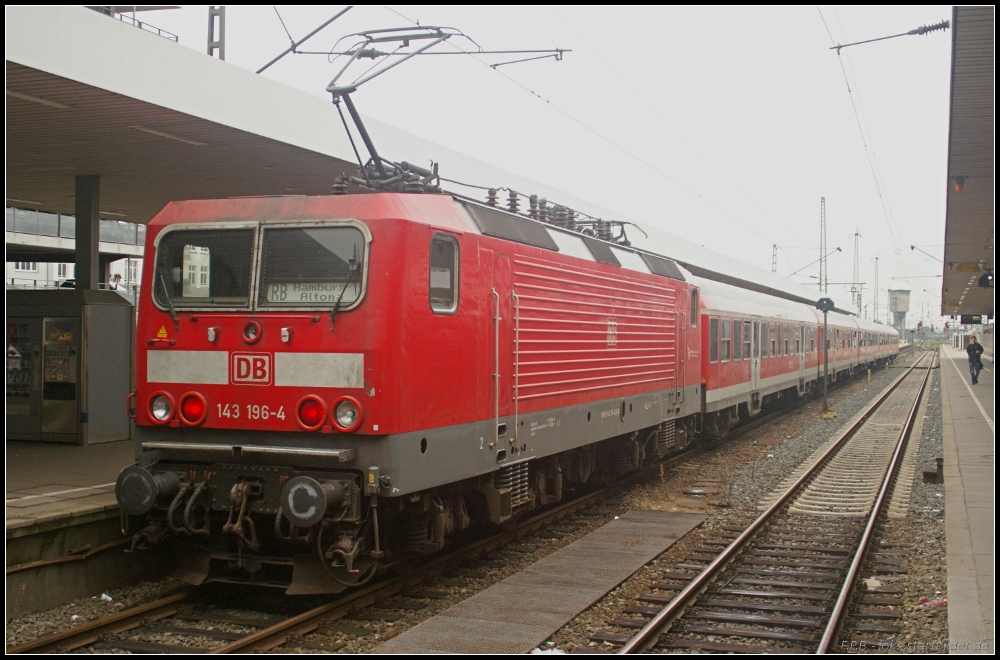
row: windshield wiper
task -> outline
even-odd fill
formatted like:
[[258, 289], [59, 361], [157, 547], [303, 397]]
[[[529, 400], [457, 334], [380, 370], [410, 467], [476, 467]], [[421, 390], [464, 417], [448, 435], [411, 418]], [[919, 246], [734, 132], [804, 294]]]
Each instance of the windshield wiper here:
[[347, 289], [353, 281], [355, 277], [355, 275], [361, 271], [360, 265], [357, 259], [357, 247], [355, 244], [354, 249], [354, 257], [349, 260], [349, 268], [351, 272], [349, 277], [344, 286], [330, 314], [330, 321], [332, 325], [335, 323], [335, 319], [340, 307], [342, 301]]
[[179, 332], [180, 328], [179, 319], [174, 307], [163, 273], [163, 265], [162, 262], [157, 265], [156, 272], [165, 294], [169, 310], [175, 325], [175, 330]]

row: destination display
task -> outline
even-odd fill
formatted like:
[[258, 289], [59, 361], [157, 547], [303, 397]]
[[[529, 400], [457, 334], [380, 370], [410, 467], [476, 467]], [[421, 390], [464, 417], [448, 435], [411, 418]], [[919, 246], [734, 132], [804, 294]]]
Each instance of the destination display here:
[[359, 284], [351, 283], [346, 294], [344, 293], [345, 283], [341, 282], [298, 282], [296, 283], [269, 283], [266, 287], [266, 302], [277, 304], [334, 304], [340, 299], [342, 304], [348, 304], [354, 301], [359, 295]]

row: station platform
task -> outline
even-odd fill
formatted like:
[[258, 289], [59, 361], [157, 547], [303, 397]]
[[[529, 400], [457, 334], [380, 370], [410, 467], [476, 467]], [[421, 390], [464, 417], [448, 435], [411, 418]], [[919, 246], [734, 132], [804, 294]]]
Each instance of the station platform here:
[[13, 530], [51, 522], [55, 520], [117, 510], [114, 494], [114, 483], [122, 468], [134, 462], [134, 445], [131, 440], [86, 446], [7, 440], [6, 445], [6, 494], [5, 498], [6, 528], [9, 537]]
[[984, 361], [986, 368], [980, 373], [978, 385], [972, 385], [965, 351], [942, 345], [940, 366], [942, 399], [947, 556], [949, 640], [956, 652], [980, 652], [993, 654], [995, 647], [994, 619], [995, 539], [994, 533], [995, 459], [995, 376], [992, 359]]
[[152, 555], [129, 553], [129, 538], [122, 534], [120, 512], [114, 494], [114, 483], [121, 469], [134, 462], [134, 446], [131, 440], [86, 446], [7, 440], [6, 445], [5, 552], [6, 574], [6, 612], [8, 620], [62, 605], [76, 599], [144, 581], [160, 579], [173, 570], [172, 556], [165, 550], [154, 549]]

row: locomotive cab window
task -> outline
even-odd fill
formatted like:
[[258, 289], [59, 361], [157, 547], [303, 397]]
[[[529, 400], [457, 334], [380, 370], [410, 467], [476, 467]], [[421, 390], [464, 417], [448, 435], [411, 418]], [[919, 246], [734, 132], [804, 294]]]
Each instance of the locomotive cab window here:
[[259, 307], [333, 308], [345, 310], [355, 306], [361, 299], [365, 285], [364, 259], [366, 242], [364, 235], [356, 226], [284, 227], [264, 228], [262, 236]]
[[246, 307], [249, 302], [255, 231], [252, 227], [229, 229], [205, 230], [184, 229], [164, 232], [158, 239], [153, 284], [154, 301], [162, 308]]
[[696, 288], [691, 288], [691, 327], [698, 327], [699, 309], [699, 290]]
[[457, 310], [459, 294], [458, 288], [459, 276], [459, 247], [455, 237], [437, 235], [432, 238], [430, 248], [429, 271], [429, 298], [431, 309], [436, 313], [453, 313]]

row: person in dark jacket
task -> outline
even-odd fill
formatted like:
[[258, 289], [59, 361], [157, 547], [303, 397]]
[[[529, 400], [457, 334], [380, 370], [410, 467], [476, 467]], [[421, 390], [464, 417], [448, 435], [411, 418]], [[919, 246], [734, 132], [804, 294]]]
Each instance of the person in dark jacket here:
[[966, 351], [968, 355], [970, 372], [972, 377], [972, 385], [978, 384], [978, 376], [983, 367], [981, 356], [984, 351], [983, 346], [977, 342], [977, 338], [973, 334], [971, 343], [967, 346]]

